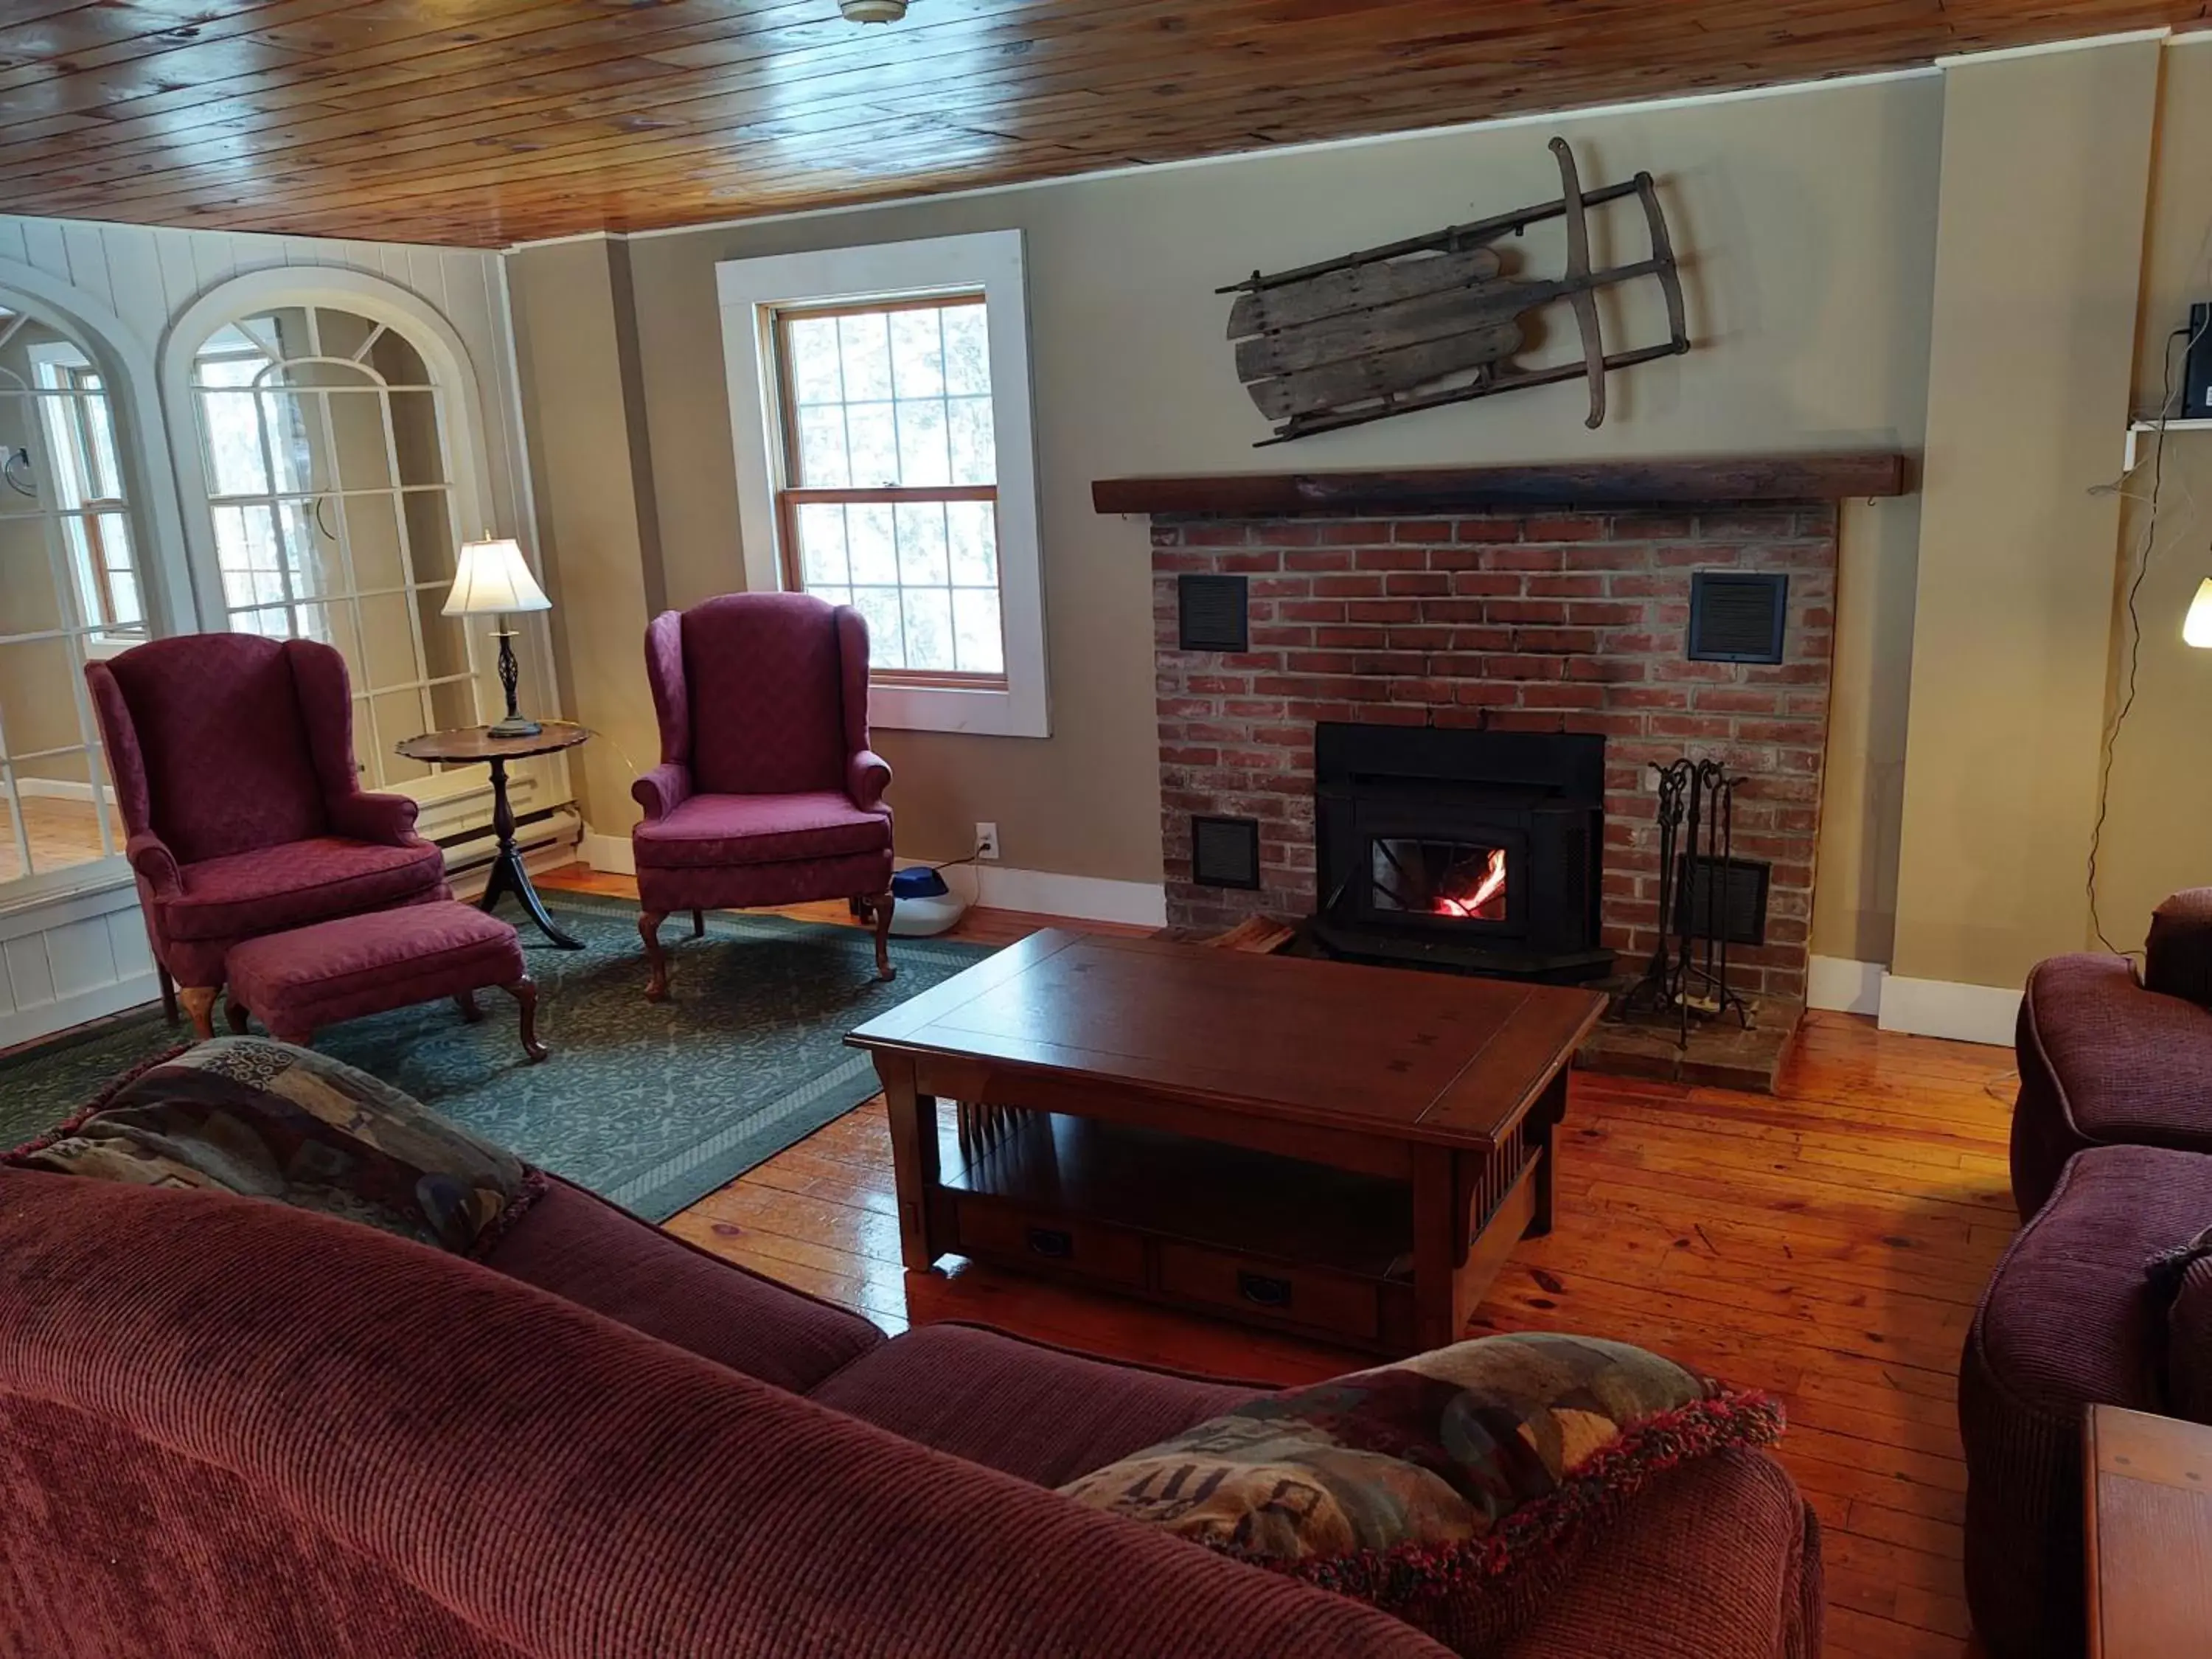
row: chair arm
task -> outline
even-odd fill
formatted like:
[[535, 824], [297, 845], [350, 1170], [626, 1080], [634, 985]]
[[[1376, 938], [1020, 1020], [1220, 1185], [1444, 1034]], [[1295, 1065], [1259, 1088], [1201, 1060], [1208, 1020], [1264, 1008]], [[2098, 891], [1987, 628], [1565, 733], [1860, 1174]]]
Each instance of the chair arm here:
[[402, 794], [357, 792], [327, 799], [327, 808], [332, 829], [343, 836], [380, 845], [406, 846], [415, 839], [413, 832], [419, 809], [416, 801]]
[[647, 821], [656, 821], [667, 816], [691, 795], [691, 784], [687, 768], [680, 763], [664, 762], [634, 780], [631, 791], [633, 798], [644, 810]]
[[892, 777], [891, 768], [882, 758], [871, 750], [861, 750], [850, 756], [847, 764], [846, 785], [848, 794], [856, 806], [865, 811], [872, 810], [878, 805]]
[[2146, 944], [2142, 984], [2152, 991], [2184, 999], [2202, 1006], [2212, 1006], [2212, 889], [2199, 888], [2173, 894], [2159, 904], [2154, 910]]
[[133, 870], [156, 897], [173, 897], [182, 891], [178, 862], [164, 841], [152, 830], [143, 830], [129, 837], [125, 853]]

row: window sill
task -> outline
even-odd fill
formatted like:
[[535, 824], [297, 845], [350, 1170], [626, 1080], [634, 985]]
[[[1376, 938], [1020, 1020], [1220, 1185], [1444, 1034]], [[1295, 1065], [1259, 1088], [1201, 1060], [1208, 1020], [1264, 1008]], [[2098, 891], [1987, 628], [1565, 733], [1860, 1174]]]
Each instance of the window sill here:
[[872, 726], [882, 729], [962, 732], [976, 735], [1042, 738], [1049, 735], [1048, 711], [1042, 689], [956, 688], [874, 681], [870, 686], [869, 714]]

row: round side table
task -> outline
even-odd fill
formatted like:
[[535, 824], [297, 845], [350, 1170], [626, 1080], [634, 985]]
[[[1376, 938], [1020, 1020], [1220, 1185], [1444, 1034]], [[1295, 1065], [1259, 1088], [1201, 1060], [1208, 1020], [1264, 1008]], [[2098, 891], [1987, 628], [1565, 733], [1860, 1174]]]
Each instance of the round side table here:
[[575, 723], [550, 720], [535, 736], [495, 737], [484, 726], [426, 733], [398, 743], [397, 753], [415, 760], [447, 763], [489, 763], [495, 801], [493, 824], [498, 847], [478, 907], [491, 913], [502, 896], [513, 893], [536, 926], [556, 945], [565, 949], [581, 950], [585, 945], [555, 924], [531, 881], [514, 841], [516, 823], [508, 796], [507, 763], [573, 748], [590, 738], [590, 730]]

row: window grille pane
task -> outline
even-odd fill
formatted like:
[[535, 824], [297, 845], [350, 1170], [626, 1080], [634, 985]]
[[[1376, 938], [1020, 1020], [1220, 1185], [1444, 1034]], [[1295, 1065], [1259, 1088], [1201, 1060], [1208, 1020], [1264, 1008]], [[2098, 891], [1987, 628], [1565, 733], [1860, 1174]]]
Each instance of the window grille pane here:
[[408, 584], [410, 573], [402, 547], [398, 504], [393, 495], [356, 495], [331, 502], [323, 514], [325, 520], [334, 522], [342, 513], [344, 538], [350, 555], [355, 591], [369, 592], [402, 588]]
[[870, 635], [872, 665], [890, 668], [907, 667], [899, 592], [894, 587], [854, 586], [852, 603], [867, 622]]
[[809, 488], [843, 488], [851, 486], [844, 410], [839, 405], [800, 409], [798, 422], [799, 441], [799, 479]]
[[985, 485], [996, 483], [996, 455], [992, 401], [988, 398], [963, 398], [951, 400], [947, 406], [951, 483], [959, 485]]
[[866, 489], [891, 487], [902, 483], [899, 440], [894, 406], [888, 403], [854, 403], [845, 407], [845, 422], [849, 438], [851, 487]]
[[964, 672], [999, 674], [1005, 672], [1000, 596], [996, 590], [961, 588], [952, 591], [954, 627], [958, 669]]
[[899, 562], [899, 580], [902, 587], [944, 586], [949, 580], [944, 507], [942, 502], [897, 502], [894, 511]]
[[951, 672], [957, 668], [951, 592], [945, 589], [908, 589], [902, 591], [907, 663], [908, 669]]
[[943, 487], [951, 482], [946, 445], [945, 404], [938, 400], [902, 402], [897, 404], [898, 451], [897, 483], [906, 487]]
[[929, 307], [891, 312], [889, 319], [895, 396], [901, 400], [940, 398], [945, 386], [939, 309]]
[[945, 307], [939, 312], [943, 335], [945, 388], [950, 396], [988, 395], [992, 389], [985, 304], [979, 302]]
[[838, 319], [844, 398], [849, 401], [888, 400], [893, 391], [886, 317], [879, 312], [842, 316]]
[[804, 584], [809, 591], [819, 591], [824, 585], [839, 586], [849, 581], [846, 552], [844, 517], [846, 509], [838, 504], [800, 504], [794, 515]]
[[843, 401], [836, 321], [827, 318], [794, 318], [787, 324], [785, 336], [793, 394], [799, 405]]
[[380, 390], [330, 394], [326, 399], [338, 486], [349, 491], [390, 489], [398, 481], [394, 475], [392, 436], [387, 428], [386, 397]]
[[403, 484], [425, 485], [450, 483], [441, 435], [436, 394], [428, 391], [394, 391], [388, 393], [389, 415]]
[[218, 497], [266, 495], [271, 488], [256, 398], [251, 392], [207, 392], [199, 393], [204, 458], [210, 495]]
[[995, 504], [989, 501], [959, 501], [945, 503], [951, 582], [957, 586], [997, 587], [998, 580], [995, 541]]
[[851, 579], [855, 585], [896, 584], [898, 579], [898, 566], [891, 507], [880, 503], [857, 503], [847, 507], [846, 532]]

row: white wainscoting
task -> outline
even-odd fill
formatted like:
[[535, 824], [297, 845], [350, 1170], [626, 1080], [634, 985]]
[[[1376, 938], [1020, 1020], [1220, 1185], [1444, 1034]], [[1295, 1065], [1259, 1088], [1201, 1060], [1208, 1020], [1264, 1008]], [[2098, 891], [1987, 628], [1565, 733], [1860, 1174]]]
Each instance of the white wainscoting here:
[[46, 900], [0, 914], [0, 967], [4, 967], [4, 985], [0, 987], [0, 1047], [9, 1046], [119, 1012], [155, 998], [159, 991], [134, 885], [128, 882]]

